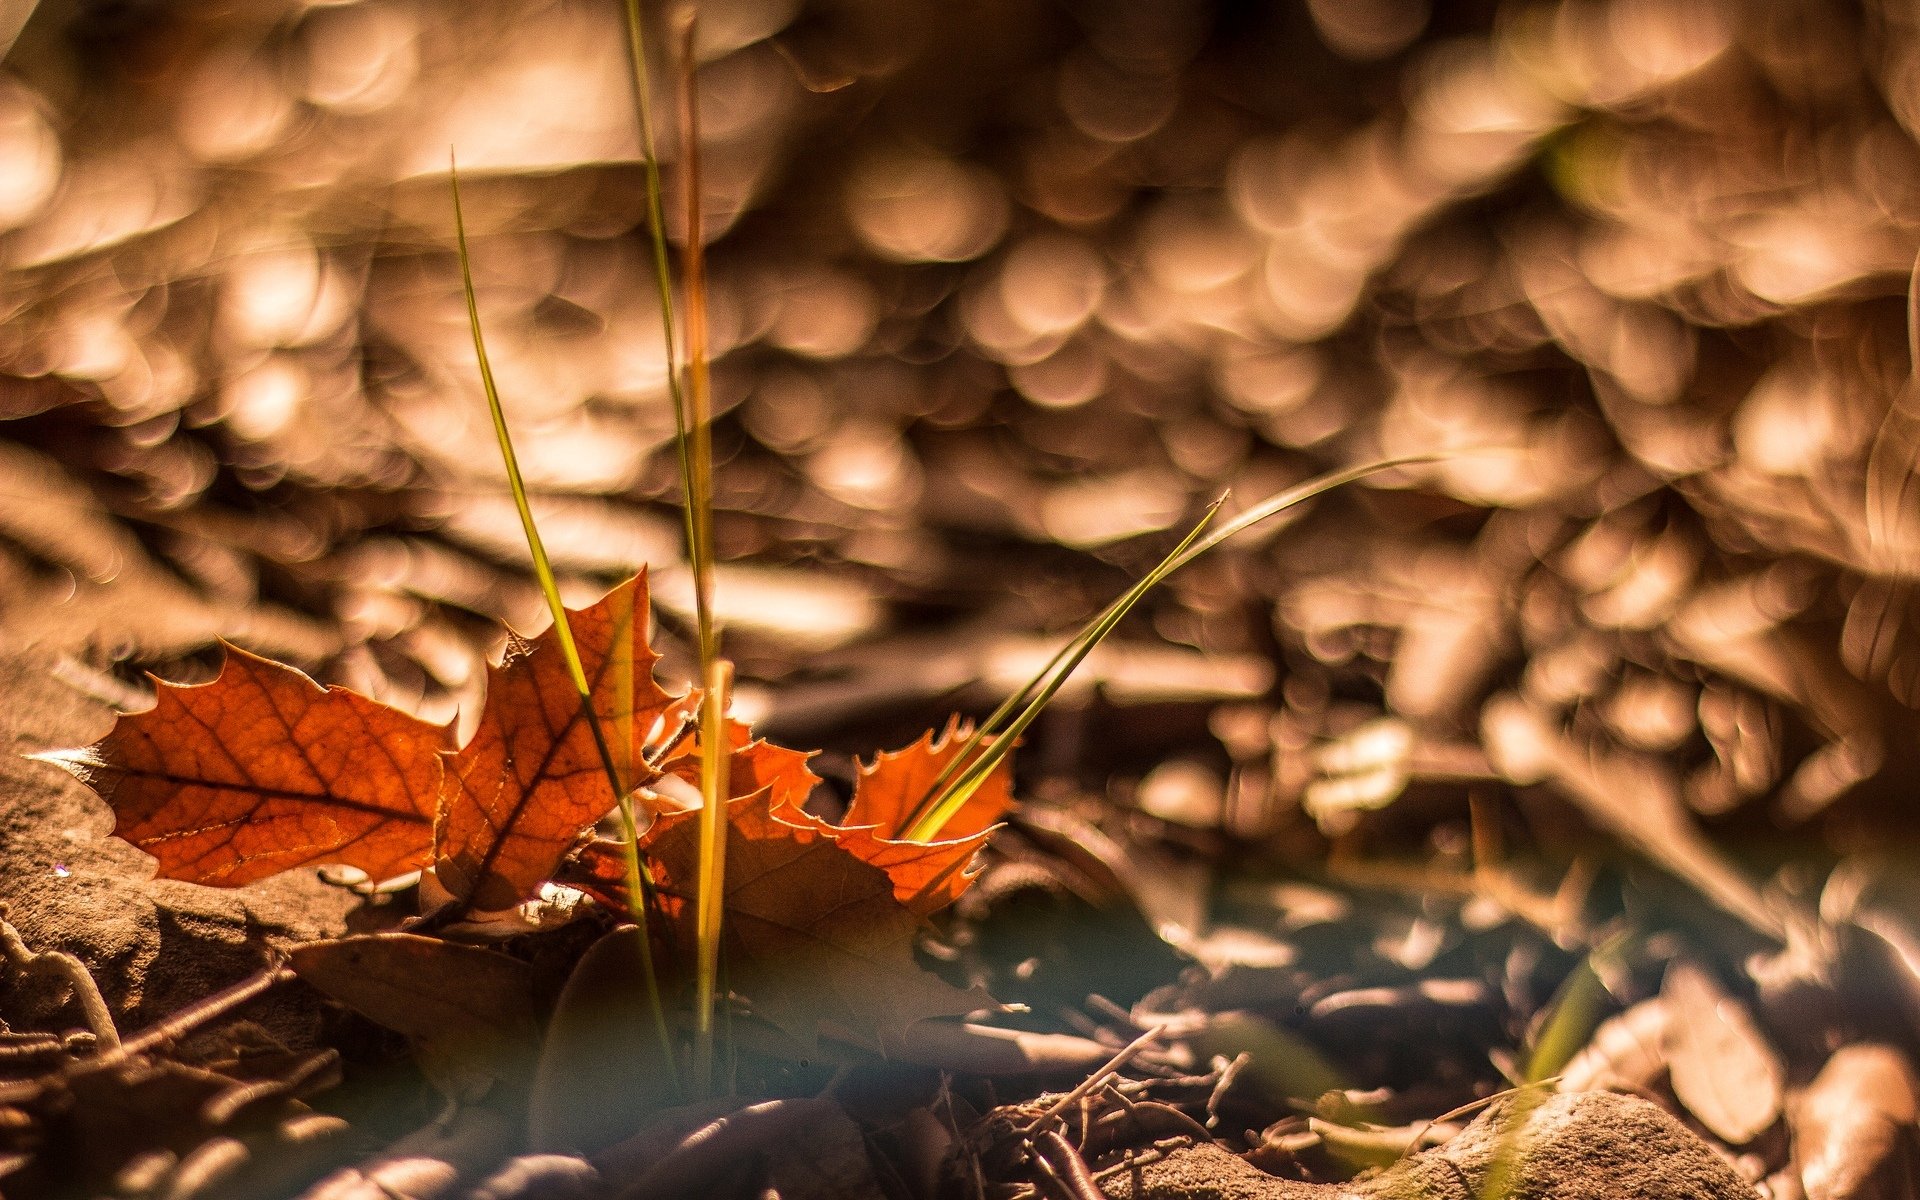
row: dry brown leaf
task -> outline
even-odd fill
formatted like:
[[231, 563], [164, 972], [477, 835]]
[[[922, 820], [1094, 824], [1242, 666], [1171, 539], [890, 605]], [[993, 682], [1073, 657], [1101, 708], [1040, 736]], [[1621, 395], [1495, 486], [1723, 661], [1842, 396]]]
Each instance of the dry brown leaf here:
[[235, 887], [301, 865], [333, 863], [355, 867], [380, 880], [426, 864], [446, 731], [342, 688], [323, 688], [292, 668], [228, 646], [225, 665], [215, 681], [195, 687], [158, 682], [155, 708], [123, 717], [85, 759], [72, 759], [116, 812], [115, 833], [157, 857], [162, 877]]
[[[731, 803], [725, 878], [725, 952], [731, 988], [748, 997], [761, 1015], [806, 1046], [814, 1046], [822, 1023], [875, 1035], [882, 1046], [915, 1021], [933, 1017], [959, 1016], [994, 1004], [980, 988], [962, 990], [925, 971], [914, 960], [915, 915], [895, 898], [893, 883], [882, 869], [861, 861], [820, 831], [778, 820], [764, 791]], [[691, 936], [691, 897], [697, 873], [697, 822], [680, 815], [662, 819], [649, 847], [663, 903], [683, 935]]]
[[1565, 1092], [1618, 1089], [1633, 1091], [1649, 1088], [1666, 1069], [1665, 1046], [1670, 1011], [1664, 999], [1657, 996], [1638, 1003], [1602, 1022], [1582, 1049], [1563, 1067], [1557, 1090]]
[[[582, 832], [615, 807], [616, 800], [555, 630], [551, 629], [489, 672], [487, 701], [476, 733], [451, 761], [435, 835], [437, 875], [451, 893], [481, 910], [505, 910], [529, 896], [554, 870]], [[651, 670], [657, 658], [646, 641], [647, 590], [644, 572], [589, 608], [569, 614], [569, 623], [592, 693], [601, 728], [612, 748], [627, 748], [621, 770], [631, 778], [640, 758], [632, 751], [675, 702], [654, 681]]]
[[1702, 1124], [1730, 1145], [1745, 1145], [1772, 1125], [1780, 1113], [1786, 1070], [1777, 1052], [1756, 1027], [1744, 1004], [1726, 994], [1704, 970], [1682, 959], [1669, 965], [1660, 995], [1669, 1016], [1663, 1042], [1675, 1095]]
[[1794, 1152], [1808, 1200], [1868, 1200], [1884, 1195], [1878, 1184], [1892, 1181], [1912, 1165], [1914, 1126], [1920, 1106], [1915, 1097], [1920, 1091], [1911, 1062], [1899, 1049], [1881, 1044], [1855, 1044], [1836, 1050], [1793, 1108]]
[[497, 952], [406, 933], [379, 933], [308, 943], [291, 950], [288, 962], [304, 980], [381, 1025], [414, 1038], [483, 1037], [517, 1037], [535, 1027], [530, 970], [524, 963]]
[[288, 962], [304, 981], [369, 1019], [415, 1040], [429, 1076], [452, 1097], [476, 1097], [495, 1079], [517, 1074], [526, 1067], [536, 1025], [531, 969], [523, 962], [490, 950], [405, 933], [379, 933], [310, 943], [294, 948]]
[[644, 1115], [671, 1101], [672, 1087], [649, 1009], [638, 927], [626, 924], [600, 937], [576, 962], [557, 1000], [543, 1040], [528, 1102], [528, 1146], [536, 1152], [595, 1152], [635, 1132]]

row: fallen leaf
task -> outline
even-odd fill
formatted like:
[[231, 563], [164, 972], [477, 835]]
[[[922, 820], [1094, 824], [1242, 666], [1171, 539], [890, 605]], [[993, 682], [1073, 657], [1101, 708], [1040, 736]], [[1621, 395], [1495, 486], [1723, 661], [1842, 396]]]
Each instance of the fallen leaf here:
[[[861, 861], [820, 830], [783, 822], [773, 814], [769, 795], [763, 792], [731, 802], [725, 874], [725, 953], [731, 988], [749, 998], [760, 1015], [811, 1049], [823, 1023], [876, 1034], [882, 1046], [918, 1019], [961, 1015], [994, 1005], [982, 989], [958, 989], [921, 968], [913, 958], [917, 917], [896, 899], [893, 883], [882, 869]], [[663, 904], [683, 937], [691, 938], [691, 903], [697, 871], [697, 823], [686, 813], [662, 818], [648, 848]]]
[[371, 1020], [413, 1039], [429, 1076], [452, 1098], [476, 1099], [495, 1080], [520, 1073], [528, 1067], [536, 1022], [531, 969], [523, 962], [490, 950], [404, 933], [379, 933], [308, 943], [291, 950], [288, 963], [309, 984]]
[[307, 943], [289, 952], [289, 964], [305, 981], [385, 1027], [414, 1038], [481, 1037], [515, 1037], [535, 1027], [530, 970], [525, 963], [497, 952], [406, 933], [378, 933]]
[[[730, 722], [730, 797], [737, 799], [768, 788], [771, 812], [782, 821], [810, 828], [832, 839], [856, 857], [885, 871], [893, 882], [896, 899], [923, 916], [954, 902], [973, 880], [969, 865], [989, 837], [992, 825], [1011, 803], [1008, 766], [1002, 761], [956, 819], [973, 825], [992, 813], [978, 829], [946, 830], [950, 836], [930, 843], [899, 840], [881, 833], [887, 822], [868, 819], [877, 811], [903, 816], [964, 742], [956, 719], [937, 741], [931, 732], [906, 750], [880, 753], [871, 767], [862, 765], [845, 823], [834, 824], [804, 810], [805, 801], [820, 781], [805, 765], [813, 755], [752, 738], [744, 726]], [[691, 733], [665, 757], [661, 770], [697, 787], [699, 766], [695, 734]]]
[[637, 926], [624, 924], [599, 938], [575, 963], [558, 998], [545, 1033], [528, 1100], [528, 1146], [540, 1153], [595, 1152], [633, 1133], [643, 1117], [672, 1101], [671, 1077], [651, 1015]]
[[1780, 1113], [1786, 1072], [1778, 1054], [1756, 1027], [1745, 1006], [1724, 992], [1706, 972], [1686, 960], [1675, 960], [1667, 970], [1660, 995], [1668, 1014], [1664, 1044], [1675, 1095], [1704, 1126], [1731, 1145], [1745, 1145], [1772, 1125]]
[[1898, 1178], [1912, 1151], [1913, 1126], [1920, 1109], [1916, 1096], [1920, 1088], [1907, 1055], [1889, 1045], [1853, 1044], [1834, 1052], [1792, 1111], [1794, 1153], [1808, 1200], [1865, 1200], [1882, 1195], [1877, 1184]]
[[1558, 1092], [1610, 1090], [1648, 1090], [1666, 1069], [1665, 1045], [1670, 1012], [1665, 999], [1658, 996], [1639, 1002], [1600, 1023], [1584, 1047], [1561, 1069]]
[[969, 887], [979, 872], [972, 865], [976, 855], [992, 836], [991, 827], [961, 838], [924, 843], [881, 838], [869, 827], [836, 826], [802, 811], [786, 819], [816, 829], [853, 856], [884, 871], [891, 882], [896, 900], [918, 915], [926, 915], [953, 903]]
[[[815, 754], [788, 749], [764, 740], [755, 740], [747, 726], [728, 719], [726, 725], [729, 742], [729, 792], [731, 799], [746, 796], [765, 788], [769, 790], [772, 810], [784, 817], [800, 813], [810, 793], [822, 781], [806, 766]], [[663, 775], [673, 775], [697, 790], [700, 785], [700, 760], [697, 731], [690, 729], [661, 758], [659, 769]], [[677, 720], [678, 714], [697, 712], [700, 693], [697, 689], [676, 703], [670, 720]]]
[[[482, 911], [506, 910], [527, 897], [551, 874], [582, 832], [615, 807], [616, 799], [554, 628], [489, 670], [486, 705], [475, 735], [450, 763], [435, 836], [437, 875], [452, 894]], [[569, 613], [569, 626], [592, 692], [594, 710], [611, 748], [622, 749], [622, 771], [635, 773], [640, 756], [634, 751], [675, 702], [652, 678], [656, 656], [644, 636], [648, 617], [646, 577], [643, 572], [587, 609]]]
[[153, 709], [123, 717], [85, 759], [70, 759], [116, 812], [115, 834], [156, 856], [163, 877], [222, 886], [239, 886], [295, 867], [324, 863], [352, 866], [379, 880], [425, 865], [429, 855], [435, 801], [442, 779], [443, 729], [342, 688], [323, 688], [294, 669], [230, 646], [220, 675], [207, 685], [179, 686], [160, 681]]
[[[844, 822], [847, 827], [875, 826], [886, 839], [900, 839], [918, 814], [916, 810], [940, 775], [962, 752], [972, 731], [956, 715], [939, 735], [930, 731], [913, 744], [899, 751], [880, 752], [871, 764], [858, 764], [853, 794]], [[1012, 806], [1010, 763], [1003, 757], [964, 804], [939, 831], [944, 839], [963, 839], [992, 827]]]

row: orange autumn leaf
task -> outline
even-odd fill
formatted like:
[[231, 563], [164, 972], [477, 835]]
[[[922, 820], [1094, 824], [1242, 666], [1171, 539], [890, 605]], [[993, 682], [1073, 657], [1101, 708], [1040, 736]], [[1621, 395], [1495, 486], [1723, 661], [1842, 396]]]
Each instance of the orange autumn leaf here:
[[[434, 862], [443, 885], [464, 904], [487, 911], [511, 907], [552, 877], [581, 834], [616, 804], [602, 758], [554, 630], [550, 630], [490, 670], [487, 702], [473, 739], [456, 753], [443, 749], [445, 731], [343, 689], [322, 689], [290, 668], [234, 650], [219, 680], [199, 688], [163, 685], [154, 711], [125, 718], [88, 759], [93, 779], [119, 815], [118, 833], [155, 853], [168, 876], [233, 886], [308, 863], [339, 862], [381, 877]], [[764, 795], [769, 817], [799, 836], [826, 840], [887, 879], [894, 901], [911, 915], [924, 915], [954, 900], [972, 880], [968, 867], [1010, 799], [1006, 767], [996, 768], [939, 842], [907, 842], [890, 836], [960, 746], [959, 723], [861, 767], [847, 824], [838, 826], [804, 811], [818, 780], [807, 765], [813, 755], [752, 738], [745, 725], [729, 723], [731, 796]], [[699, 693], [672, 699], [652, 679], [656, 657], [646, 642], [647, 596], [644, 574], [569, 618], [601, 726], [624, 779], [641, 788], [665, 775], [697, 785], [701, 750], [697, 733], [684, 727]], [[613, 859], [590, 850], [582, 862], [589, 889], [617, 895], [623, 872], [598, 877]], [[650, 846], [675, 824], [670, 804], [656, 797], [663, 818], [645, 841]], [[642, 750], [664, 737], [671, 746], [649, 763]]]
[[[822, 781], [806, 766], [815, 753], [789, 749], [765, 740], [754, 740], [747, 726], [728, 719], [726, 725], [729, 744], [729, 797], [745, 797], [764, 788], [769, 790], [772, 810], [784, 816], [799, 813], [812, 790]], [[700, 785], [700, 760], [697, 731], [690, 729], [660, 757], [658, 772], [678, 778], [697, 790]], [[676, 704], [676, 710], [696, 711], [701, 693], [696, 689]]]
[[[973, 879], [967, 867], [988, 839], [991, 819], [974, 830], [932, 842], [911, 842], [888, 837], [877, 825], [856, 821], [861, 795], [879, 795], [881, 804], [900, 804], [904, 789], [915, 786], [923, 775], [928, 784], [951, 757], [952, 735], [935, 743], [931, 734], [905, 751], [880, 753], [873, 768], [864, 768], [845, 824], [834, 824], [804, 810], [805, 800], [821, 780], [805, 767], [812, 754], [790, 750], [764, 740], [753, 740], [745, 727], [729, 721], [730, 757], [730, 797], [740, 798], [765, 788], [770, 792], [770, 811], [780, 820], [816, 830], [838, 842], [848, 852], [888, 873], [900, 902], [922, 916], [955, 901]], [[664, 758], [661, 769], [697, 787], [699, 764], [696, 735], [690, 732]], [[1004, 763], [980, 790], [987, 798], [963, 810], [963, 817], [975, 821], [991, 811], [996, 818], [1010, 801]]]
[[897, 901], [922, 917], [954, 902], [973, 881], [977, 871], [968, 868], [975, 856], [991, 837], [990, 828], [962, 838], [925, 843], [881, 838], [872, 827], [834, 825], [806, 812], [778, 812], [782, 819], [811, 828], [834, 840], [840, 847], [857, 858], [884, 871], [893, 885]]
[[[953, 902], [972, 883], [978, 871], [968, 869], [973, 857], [990, 839], [990, 831], [951, 841], [920, 843], [879, 839], [870, 829], [836, 826], [806, 812], [775, 808], [775, 818], [829, 838], [853, 856], [885, 872], [898, 902], [916, 915], [924, 917]], [[577, 861], [559, 880], [585, 890], [618, 911], [627, 908], [624, 853], [619, 842], [600, 840], [583, 847]], [[690, 818], [695, 809], [663, 814], [642, 839], [643, 852], [677, 822]]]
[[[871, 764], [859, 764], [845, 825], [877, 827], [883, 837], [898, 839], [904, 835], [939, 776], [962, 752], [972, 729], [956, 715], [938, 735], [931, 731], [900, 751], [880, 752]], [[1003, 758], [939, 832], [944, 839], [964, 839], [994, 826], [1012, 806], [1010, 760]]]
[[329, 862], [355, 867], [380, 880], [422, 866], [428, 861], [436, 798], [441, 785], [445, 730], [342, 688], [323, 688], [293, 668], [227, 646], [226, 662], [215, 681], [194, 687], [158, 682], [155, 708], [123, 717], [80, 765], [116, 814], [115, 833], [157, 857], [162, 877], [235, 887], [295, 867]]
[[[731, 802], [725, 868], [724, 952], [731, 989], [750, 998], [757, 1013], [806, 1045], [813, 1045], [822, 1026], [874, 1031], [883, 1045], [910, 1025], [925, 1018], [963, 1015], [994, 1003], [980, 988], [960, 989], [921, 968], [913, 957], [918, 918], [896, 899], [893, 883], [882, 869], [860, 860], [823, 832], [782, 821], [773, 813], [771, 796], [764, 791]], [[662, 818], [648, 848], [663, 906], [679, 937], [691, 939], [691, 898], [697, 873], [697, 822], [680, 813]]]
[[[487, 700], [476, 734], [449, 763], [435, 839], [437, 875], [452, 894], [482, 911], [508, 908], [531, 895], [553, 872], [580, 834], [613, 808], [617, 801], [554, 629], [549, 630], [489, 671]], [[587, 609], [569, 613], [569, 625], [588, 680], [601, 728], [611, 747], [636, 747], [675, 702], [652, 678], [656, 656], [647, 643], [647, 590], [644, 572]], [[637, 754], [618, 764], [629, 778], [639, 770]]]

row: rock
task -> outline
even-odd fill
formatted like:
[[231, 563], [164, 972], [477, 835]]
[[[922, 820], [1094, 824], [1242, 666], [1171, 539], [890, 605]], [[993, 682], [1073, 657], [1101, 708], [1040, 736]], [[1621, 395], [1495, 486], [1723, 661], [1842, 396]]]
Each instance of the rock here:
[[1091, 1164], [1101, 1189], [1113, 1200], [1474, 1200], [1491, 1193], [1489, 1177], [1508, 1173], [1496, 1192], [1512, 1200], [1751, 1200], [1752, 1190], [1703, 1142], [1657, 1105], [1635, 1097], [1595, 1092], [1541, 1097], [1537, 1094], [1500, 1100], [1450, 1142], [1372, 1176], [1346, 1184], [1310, 1184], [1269, 1177], [1216, 1144], [1177, 1139], [1105, 1154]]
[[[296, 872], [241, 889], [221, 889], [155, 878], [152, 858], [111, 836], [113, 816], [101, 799], [58, 765], [26, 759], [24, 753], [89, 745], [112, 727], [112, 710], [54, 678], [51, 661], [36, 656], [0, 659], [0, 833], [0, 901], [30, 949], [68, 951], [89, 967], [123, 1033], [132, 1032], [261, 970], [272, 947], [343, 933], [353, 895]], [[292, 1049], [318, 1045], [319, 998], [303, 987], [281, 987], [237, 1012]], [[3, 1016], [13, 1028], [67, 1028], [81, 1025], [61, 988], [45, 985], [7, 989]]]

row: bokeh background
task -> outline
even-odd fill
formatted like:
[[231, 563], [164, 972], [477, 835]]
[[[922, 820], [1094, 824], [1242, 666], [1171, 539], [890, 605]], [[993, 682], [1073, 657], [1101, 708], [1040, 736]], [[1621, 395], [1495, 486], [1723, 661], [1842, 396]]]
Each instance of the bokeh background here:
[[[1429, 850], [1460, 852], [1462, 788], [1544, 782], [1751, 924], [1770, 920], [1758, 886], [1897, 831], [1920, 679], [1906, 583], [1920, 566], [1906, 291], [1920, 235], [1920, 18], [1886, 0], [1461, 0], [901, 4], [870, 0], [715, 0], [699, 5], [698, 80], [715, 329], [721, 603], [747, 706], [769, 730], [846, 752], [901, 740], [948, 708], [990, 705], [1225, 491], [1231, 513], [1328, 467], [1452, 447], [1460, 458], [1364, 483], [1191, 567], [1143, 610], [1030, 741], [1025, 787], [1100, 793], [1177, 827], [1270, 837], [1316, 856], [1397, 796]], [[546, 539], [578, 600], [643, 564], [655, 571], [669, 675], [685, 669], [678, 491], [624, 36], [613, 1], [12, 0], [0, 98], [0, 635], [99, 693], [133, 695], [141, 668], [204, 675], [217, 635], [441, 720], [470, 719], [501, 617], [532, 630], [543, 622], [479, 388], [452, 249], [449, 151], [460, 160], [486, 335]]]

